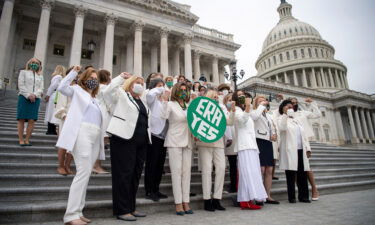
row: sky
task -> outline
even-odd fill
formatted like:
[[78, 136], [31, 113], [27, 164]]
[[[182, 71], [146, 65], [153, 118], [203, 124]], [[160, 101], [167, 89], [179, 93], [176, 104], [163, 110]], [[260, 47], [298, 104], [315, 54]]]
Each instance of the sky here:
[[[350, 89], [369, 94], [375, 94], [375, 12], [375, 0], [287, 0], [293, 7], [292, 12], [294, 17], [315, 27], [320, 33], [323, 39], [329, 42], [335, 49], [335, 59], [344, 63], [347, 67], [348, 82]], [[174, 1], [191, 6], [191, 12], [200, 17], [198, 24], [206, 27], [213, 28], [226, 33], [232, 33], [236, 43], [241, 44], [241, 48], [236, 53], [237, 65], [237, 69], [244, 69], [246, 78], [256, 75], [255, 63], [262, 49], [263, 41], [271, 30], [279, 22], [279, 15], [276, 8], [280, 5], [280, 0], [174, 0]]]

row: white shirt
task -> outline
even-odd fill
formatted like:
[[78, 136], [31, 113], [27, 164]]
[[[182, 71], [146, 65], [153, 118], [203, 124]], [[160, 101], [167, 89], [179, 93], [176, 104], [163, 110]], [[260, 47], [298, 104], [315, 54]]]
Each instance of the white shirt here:
[[102, 120], [101, 116], [101, 112], [99, 106], [99, 104], [98, 106], [93, 98], [91, 98], [90, 104], [89, 104], [85, 113], [84, 114], [83, 118], [83, 122], [89, 123], [99, 126], [97, 127], [101, 127]]
[[298, 124], [295, 126], [297, 138], [297, 148], [298, 150], [302, 150], [303, 149], [302, 138], [301, 129], [299, 125]]

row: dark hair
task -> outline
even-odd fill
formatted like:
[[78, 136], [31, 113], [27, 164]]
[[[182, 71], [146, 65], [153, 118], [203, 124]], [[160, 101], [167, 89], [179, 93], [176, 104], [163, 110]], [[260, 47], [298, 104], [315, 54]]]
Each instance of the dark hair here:
[[284, 113], [283, 110], [284, 107], [289, 104], [291, 104], [293, 103], [289, 100], [285, 100], [280, 104], [279, 109], [279, 114], [282, 115]]
[[86, 70], [90, 68], [94, 69], [95, 68], [91, 65], [89, 65], [85, 67], [85, 71]]
[[238, 92], [243, 92], [245, 95], [245, 91], [240, 89], [235, 91], [234, 90], [232, 97], [232, 101], [235, 101], [236, 105], [237, 106], [241, 108], [242, 110], [243, 108], [243, 107], [239, 102]]
[[181, 77], [183, 77], [185, 82], [186, 82], [186, 77], [183, 75], [179, 75], [177, 79], [177, 83], [179, 81]]
[[110, 77], [111, 75], [109, 71], [107, 70], [101, 69], [103, 70], [99, 70], [98, 72], [98, 76], [99, 82], [101, 84], [106, 84], [110, 81]]
[[[88, 92], [89, 89], [87, 88], [85, 84], [88, 79], [90, 78], [91, 74], [96, 73], [98, 72], [94, 69], [92, 68], [88, 68], [90, 69], [85, 70], [80, 76], [78, 80], [77, 84], [86, 91]], [[92, 90], [91, 96], [94, 97], [98, 94], [99, 88], [99, 86], [96, 87], [96, 88]]]
[[158, 85], [156, 84], [162, 83], [164, 87], [165, 82], [164, 84], [164, 81], [162, 79], [156, 78], [157, 79], [152, 79], [149, 84], [149, 89], [152, 89], [156, 87]]

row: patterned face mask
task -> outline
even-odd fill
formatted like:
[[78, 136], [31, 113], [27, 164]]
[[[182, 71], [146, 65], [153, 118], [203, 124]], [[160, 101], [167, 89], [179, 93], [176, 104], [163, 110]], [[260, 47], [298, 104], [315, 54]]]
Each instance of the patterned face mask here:
[[245, 104], [245, 96], [239, 96], [238, 99], [239, 104], [242, 104], [240, 105]]
[[92, 90], [98, 87], [99, 83], [97, 79], [93, 79], [91, 80], [87, 80], [85, 83], [86, 87], [91, 90]]
[[39, 64], [32, 62], [34, 63], [30, 63], [29, 66], [33, 71], [37, 71], [39, 68]]
[[185, 90], [180, 90], [178, 93], [178, 97], [183, 100], [185, 100], [188, 96], [188, 92]]

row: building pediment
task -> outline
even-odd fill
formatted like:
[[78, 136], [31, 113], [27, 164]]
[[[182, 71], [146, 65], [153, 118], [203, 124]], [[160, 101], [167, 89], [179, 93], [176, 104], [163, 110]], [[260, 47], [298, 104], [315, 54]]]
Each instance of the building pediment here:
[[145, 8], [154, 11], [168, 15], [177, 17], [184, 20], [193, 25], [194, 24], [198, 21], [199, 17], [192, 13], [183, 5], [167, 0], [118, 0], [124, 2], [125, 2]]

